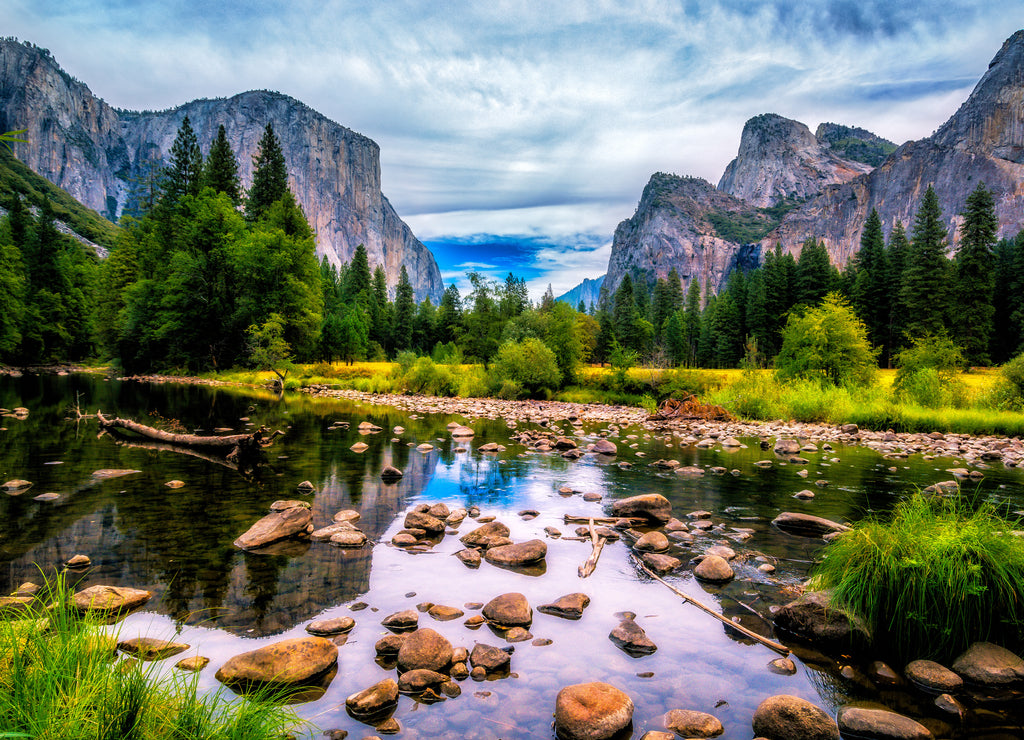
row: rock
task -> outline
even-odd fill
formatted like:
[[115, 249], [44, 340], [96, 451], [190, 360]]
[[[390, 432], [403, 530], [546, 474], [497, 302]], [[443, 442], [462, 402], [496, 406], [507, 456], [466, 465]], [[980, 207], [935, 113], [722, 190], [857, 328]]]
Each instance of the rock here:
[[726, 437], [719, 442], [723, 447], [730, 448], [736, 448], [743, 447], [742, 443], [734, 437]]
[[941, 694], [935, 698], [934, 705], [938, 710], [955, 718], [958, 722], [962, 722], [965, 718], [967, 714], [967, 709], [962, 703], [953, 696], [949, 694]]
[[176, 655], [189, 649], [190, 645], [153, 638], [140, 637], [118, 642], [117, 647], [121, 651], [145, 661], [160, 660]]
[[838, 711], [837, 722], [840, 735], [873, 740], [932, 740], [933, 736], [929, 730], [911, 718], [888, 710], [853, 706], [844, 706]]
[[74, 605], [79, 611], [100, 613], [105, 616], [113, 616], [123, 614], [131, 611], [146, 603], [152, 596], [151, 592], [127, 587], [95, 585], [74, 594], [73, 601]]
[[139, 473], [142, 471], [130, 469], [101, 469], [93, 472], [91, 476], [94, 481], [104, 481]]
[[508, 652], [499, 648], [481, 643], [477, 643], [474, 647], [469, 657], [470, 666], [482, 668], [489, 673], [499, 672], [508, 669], [511, 657]]
[[400, 480], [404, 475], [402, 471], [391, 465], [385, 465], [380, 472], [380, 478], [385, 482], [394, 482]]
[[674, 557], [668, 555], [656, 553], [642, 553], [641, 558], [645, 565], [658, 575], [664, 575], [673, 571], [681, 566], [681, 561]]
[[446, 504], [440, 502], [430, 505], [426, 513], [445, 522], [451, 513]]
[[690, 478], [698, 478], [704, 476], [704, 470], [697, 466], [684, 466], [675, 468], [675, 473], [681, 477]]
[[778, 439], [774, 447], [774, 452], [779, 455], [793, 455], [799, 452], [802, 446], [798, 440], [794, 439]]
[[675, 740], [676, 736], [674, 733], [670, 732], [652, 731], [647, 731], [639, 740]]
[[590, 598], [586, 594], [580, 593], [573, 593], [561, 597], [549, 604], [543, 605], [538, 607], [538, 611], [545, 614], [573, 620], [577, 620], [581, 618], [584, 611], [590, 602]]
[[0, 485], [0, 490], [2, 490], [10, 495], [20, 495], [29, 489], [34, 484], [28, 480], [15, 479], [6, 482]]
[[406, 636], [398, 652], [398, 667], [403, 670], [426, 669], [441, 672], [451, 663], [453, 651], [451, 643], [444, 637], [430, 628], [420, 628]]
[[795, 512], [782, 512], [771, 522], [779, 529], [790, 534], [807, 537], [819, 537], [834, 533], [850, 531], [848, 526], [821, 517]]
[[18, 616], [29, 610], [29, 606], [33, 600], [33, 596], [19, 596], [0, 596], [0, 617], [5, 618]]
[[633, 545], [634, 549], [641, 552], [661, 552], [668, 549], [669, 545], [668, 539], [661, 531], [651, 531], [642, 535]]
[[315, 542], [322, 542], [329, 541], [331, 537], [340, 532], [347, 531], [355, 531], [354, 526], [348, 522], [341, 522], [332, 524], [322, 528], [314, 530], [310, 535], [310, 539]]
[[426, 611], [431, 617], [439, 621], [449, 621], [460, 618], [464, 615], [464, 611], [455, 607], [440, 605], [433, 605]]
[[859, 428], [857, 424], [849, 423], [850, 424], [845, 424], [840, 427], [840, 431], [844, 434], [851, 435], [855, 435], [859, 433]]
[[508, 527], [502, 523], [497, 521], [492, 521], [478, 527], [460, 538], [460, 542], [467, 547], [488, 547], [492, 539], [502, 537], [508, 537], [510, 531]]
[[357, 510], [350, 509], [341, 510], [334, 514], [333, 519], [334, 522], [339, 523], [347, 522], [352, 523], [360, 519], [360, 514]]
[[788, 695], [776, 695], [762, 701], [755, 711], [752, 722], [754, 734], [770, 740], [839, 740], [840, 736], [836, 722], [820, 708], [803, 699]]
[[186, 485], [184, 481], [178, 480], [172, 480], [165, 482], [165, 486], [171, 489], [178, 489], [183, 487]]
[[665, 717], [665, 727], [683, 738], [711, 738], [716, 737], [724, 733], [724, 728], [721, 722], [714, 716], [699, 711], [674, 709], [668, 712]]
[[422, 529], [428, 532], [436, 534], [444, 532], [445, 526], [445, 522], [441, 519], [424, 512], [413, 510], [406, 515], [404, 522], [405, 527], [411, 529]]
[[280, 511], [272, 512], [258, 521], [245, 533], [235, 540], [234, 546], [244, 550], [254, 550], [291, 537], [306, 533], [307, 526], [311, 523], [312, 519], [311, 511], [304, 507], [294, 507]]
[[709, 556], [714, 555], [722, 558], [728, 561], [733, 560], [736, 556], [736, 552], [730, 547], [723, 545], [715, 545], [708, 547], [705, 551], [705, 555]]
[[715, 555], [708, 555], [698, 564], [694, 570], [694, 574], [699, 580], [712, 583], [726, 583], [734, 578], [735, 574], [728, 562], [722, 557]]
[[612, 507], [613, 517], [636, 517], [645, 518], [658, 524], [666, 524], [671, 517], [671, 503], [663, 496], [659, 494], [642, 494], [613, 502]]
[[457, 426], [451, 430], [451, 436], [457, 438], [467, 438], [472, 437], [476, 434], [473, 429], [465, 426]]
[[283, 640], [230, 658], [216, 673], [216, 678], [226, 685], [265, 684], [291, 686], [300, 685], [314, 680], [336, 664], [338, 649], [329, 639], [312, 636]]
[[349, 696], [346, 700], [346, 707], [351, 714], [357, 717], [368, 717], [384, 713], [397, 703], [399, 694], [399, 688], [395, 679], [387, 678], [368, 688]]
[[633, 702], [628, 695], [607, 683], [593, 682], [564, 687], [557, 695], [555, 710], [555, 727], [557, 736], [563, 740], [609, 740], [630, 725], [634, 708]]
[[361, 547], [367, 543], [367, 536], [361, 531], [353, 529], [351, 530], [345, 530], [334, 533], [330, 538], [330, 543], [336, 547], [351, 548], [356, 548]]
[[770, 672], [780, 675], [794, 675], [797, 669], [793, 660], [789, 658], [776, 658], [768, 663], [768, 667]]
[[500, 627], [506, 628], [516, 626], [529, 626], [532, 621], [532, 610], [524, 594], [512, 592], [500, 595], [494, 598], [483, 607], [483, 615], [487, 620]]
[[475, 568], [479, 567], [482, 558], [478, 549], [469, 548], [456, 552], [455, 556], [461, 560], [467, 567]]
[[870, 644], [870, 632], [861, 620], [853, 618], [840, 608], [829, 603], [829, 596], [826, 592], [812, 591], [802, 595], [796, 600], [781, 607], [774, 616], [774, 623], [777, 628], [810, 642], [821, 649], [830, 650], [861, 650]]
[[328, 619], [314, 621], [307, 625], [305, 629], [309, 634], [320, 636], [333, 636], [351, 631], [355, 625], [355, 621], [350, 617], [345, 616]]
[[381, 624], [387, 628], [393, 630], [410, 630], [415, 628], [418, 623], [418, 612], [412, 609], [408, 609], [393, 613], [387, 616], [382, 620]]
[[369, 445], [363, 442], [357, 442], [350, 447], [350, 450], [358, 454], [363, 452], [369, 449]]
[[512, 627], [506, 632], [505, 637], [506, 641], [510, 643], [522, 642], [533, 639], [533, 636], [529, 631], [522, 627]]
[[953, 662], [952, 670], [961, 676], [965, 681], [984, 686], [1005, 686], [1017, 683], [1024, 679], [1024, 660], [1012, 652], [994, 644], [986, 642], [979, 642], [973, 644]]
[[608, 634], [611, 641], [626, 652], [634, 656], [652, 654], [658, 649], [655, 643], [648, 638], [644, 630], [632, 619], [625, 619]]
[[421, 443], [416, 448], [418, 452], [424, 453], [428, 453], [434, 450], [434, 446], [429, 443]]
[[408, 634], [406, 632], [401, 634], [388, 634], [376, 642], [374, 647], [377, 655], [388, 656], [393, 655], [397, 655]]
[[535, 563], [544, 559], [547, 551], [547, 545], [541, 540], [535, 539], [526, 542], [488, 548], [483, 556], [487, 561], [498, 565], [515, 566]]
[[208, 657], [196, 655], [181, 659], [174, 666], [180, 670], [194, 672], [200, 671], [208, 665], [210, 661]]
[[74, 569], [75, 568], [84, 568], [91, 565], [91, 560], [88, 556], [81, 554], [76, 554], [65, 563], [66, 567]]
[[617, 453], [617, 446], [609, 440], [605, 439], [600, 439], [591, 447], [591, 451], [595, 453], [607, 456], [615, 456]]
[[920, 688], [935, 693], [955, 693], [963, 688], [963, 680], [956, 673], [935, 662], [928, 660], [915, 660], [906, 666], [904, 673], [907, 679]]
[[418, 544], [419, 540], [412, 534], [403, 531], [398, 533], [392, 538], [391, 543], [399, 547], [405, 547]]
[[815, 496], [814, 492], [807, 489], [804, 489], [794, 494], [793, 497], [798, 499], [807, 500], [812, 500]]
[[398, 685], [399, 691], [403, 693], [417, 693], [421, 692], [425, 689], [442, 684], [450, 678], [447, 675], [426, 669], [415, 669], [404, 672], [399, 676]]

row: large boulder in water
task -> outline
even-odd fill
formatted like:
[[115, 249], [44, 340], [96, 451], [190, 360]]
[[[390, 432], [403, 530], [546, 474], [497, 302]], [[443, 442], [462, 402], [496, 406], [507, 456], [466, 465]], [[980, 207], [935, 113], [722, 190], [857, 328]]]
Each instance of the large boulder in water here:
[[491, 542], [500, 539], [507, 538], [510, 533], [509, 527], [499, 521], [492, 521], [479, 526], [460, 538], [460, 542], [467, 547], [489, 547]]
[[148, 591], [126, 587], [101, 585], [94, 585], [75, 594], [73, 598], [74, 605], [79, 611], [99, 613], [104, 616], [115, 616], [129, 612], [139, 607], [145, 603], [152, 597], [152, 593]]
[[487, 620], [500, 627], [505, 628], [517, 626], [529, 626], [532, 621], [532, 610], [525, 596], [520, 593], [507, 593], [496, 597], [487, 603], [483, 608], [483, 615]]
[[360, 717], [366, 717], [385, 713], [397, 704], [399, 692], [398, 684], [394, 679], [388, 678], [368, 688], [349, 696], [346, 700], [346, 707], [353, 716]]
[[244, 550], [254, 550], [291, 537], [306, 533], [312, 519], [311, 511], [304, 506], [295, 506], [283, 510], [272, 512], [258, 521], [246, 532], [234, 541], [234, 546]]
[[555, 727], [557, 736], [566, 740], [609, 740], [631, 724], [634, 705], [629, 696], [615, 687], [603, 682], [592, 682], [564, 687], [557, 695], [555, 710]]
[[820, 537], [831, 534], [849, 531], [850, 527], [824, 518], [802, 513], [792, 512], [781, 512], [771, 523], [784, 532], [798, 536], [811, 537]]
[[665, 524], [672, 518], [671, 503], [663, 496], [659, 494], [643, 494], [615, 501], [612, 505], [612, 515], [618, 517], [630, 517], [645, 518], [659, 524]]
[[828, 592], [820, 591], [813, 591], [804, 594], [794, 601], [782, 606], [773, 618], [776, 628], [809, 642], [826, 651], [849, 650], [862, 650], [871, 643], [870, 633], [863, 621], [851, 615], [836, 605], [831, 604]]
[[973, 644], [953, 662], [952, 670], [968, 682], [984, 686], [1009, 686], [1024, 681], [1024, 660], [1009, 650], [988, 642], [979, 642]]
[[429, 628], [420, 628], [406, 636], [398, 652], [398, 665], [401, 670], [425, 669], [439, 672], [443, 670], [451, 663], [453, 654], [453, 647], [447, 639], [435, 631]]
[[845, 706], [838, 711], [837, 721], [840, 734], [845, 737], [885, 740], [932, 740], [933, 735], [927, 728], [909, 717], [884, 709], [853, 706]]
[[769, 740], [840, 740], [838, 725], [824, 710], [799, 697], [787, 695], [776, 695], [764, 700], [755, 711], [752, 722], [754, 734]]
[[338, 649], [331, 640], [321, 637], [311, 636], [284, 640], [230, 658], [216, 673], [216, 679], [229, 686], [259, 684], [282, 686], [302, 686], [313, 682], [337, 663]]
[[515, 566], [531, 564], [543, 560], [547, 552], [547, 546], [543, 541], [535, 539], [526, 542], [500, 546], [490, 548], [485, 552], [484, 557], [487, 561], [498, 565]]

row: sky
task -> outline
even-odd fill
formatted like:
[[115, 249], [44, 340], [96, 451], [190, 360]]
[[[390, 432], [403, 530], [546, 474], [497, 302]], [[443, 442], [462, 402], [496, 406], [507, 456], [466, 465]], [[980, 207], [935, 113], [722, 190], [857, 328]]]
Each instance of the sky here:
[[167, 109], [200, 97], [225, 97], [250, 89], [273, 89], [290, 95], [381, 145], [382, 190], [417, 236], [433, 250], [446, 281], [465, 287], [467, 269], [500, 279], [510, 271], [526, 279], [535, 300], [550, 282], [556, 295], [605, 272], [615, 226], [632, 215], [648, 178], [657, 171], [699, 176], [716, 183], [737, 149], [744, 121], [769, 111], [815, 126], [824, 121], [861, 126], [897, 143], [928, 136], [961, 105], [1005, 39], [1024, 24], [1024, 0], [722, 0], [396, 1], [350, 2], [330, 0], [4, 0], [0, 5], [0, 32], [48, 48], [60, 65], [116, 108]]

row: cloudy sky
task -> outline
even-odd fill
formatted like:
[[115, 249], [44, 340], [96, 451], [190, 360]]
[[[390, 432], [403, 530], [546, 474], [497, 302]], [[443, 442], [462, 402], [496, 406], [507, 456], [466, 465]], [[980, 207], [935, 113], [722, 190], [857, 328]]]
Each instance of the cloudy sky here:
[[557, 294], [604, 272], [615, 225], [632, 214], [648, 177], [657, 170], [704, 177], [715, 184], [737, 148], [744, 120], [771, 111], [815, 126], [823, 120], [861, 126], [899, 143], [931, 134], [965, 99], [1004, 40], [1024, 23], [1024, 0], [763, 0], [629, 0], [350, 2], [330, 0], [2, 0], [0, 32], [49, 48], [59, 63], [106, 101], [124, 109], [165, 109], [198, 97], [228, 96], [253, 88], [281, 90], [380, 144], [384, 192], [418, 236], [434, 250], [446, 279], [457, 279], [471, 268], [502, 278], [510, 269], [527, 278], [535, 298], [551, 282]]

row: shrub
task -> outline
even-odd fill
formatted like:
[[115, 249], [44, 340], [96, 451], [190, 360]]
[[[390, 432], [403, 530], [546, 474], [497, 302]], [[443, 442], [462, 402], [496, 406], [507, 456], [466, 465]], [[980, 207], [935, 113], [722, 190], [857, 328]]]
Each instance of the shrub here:
[[905, 661], [921, 658], [949, 661], [975, 641], [995, 641], [1014, 651], [1021, 647], [1024, 614], [1024, 540], [1011, 534], [1016, 525], [998, 516], [990, 503], [976, 505], [959, 494], [950, 497], [915, 494], [896, 505], [888, 522], [872, 518], [861, 522], [830, 545], [815, 572], [815, 586], [833, 590], [834, 601], [866, 619], [873, 632], [878, 647]]
[[496, 384], [502, 384], [506, 381], [512, 381], [520, 385], [522, 392], [532, 396], [540, 395], [544, 389], [553, 390], [559, 387], [562, 377], [554, 354], [540, 339], [528, 338], [520, 342], [507, 342], [501, 346], [492, 364], [492, 371]]
[[892, 389], [896, 395], [928, 408], [963, 405], [966, 395], [966, 388], [958, 378], [966, 363], [962, 350], [945, 333], [935, 334], [926, 334], [913, 340], [912, 345], [898, 353], [896, 360], [898, 368]]
[[1000, 368], [1000, 382], [996, 392], [997, 402], [1000, 407], [1018, 410], [1024, 409], [1024, 352], [1008, 362]]
[[802, 313], [791, 313], [783, 332], [782, 347], [775, 361], [776, 371], [782, 379], [802, 378], [823, 380], [836, 385], [867, 385], [875, 376], [877, 351], [870, 346], [865, 326], [842, 297], [836, 293], [829, 293], [818, 306], [806, 310]]
[[438, 396], [455, 396], [458, 392], [458, 382], [450, 368], [444, 365], [435, 364], [429, 357], [421, 357], [416, 360], [404, 377], [405, 388], [413, 393]]

